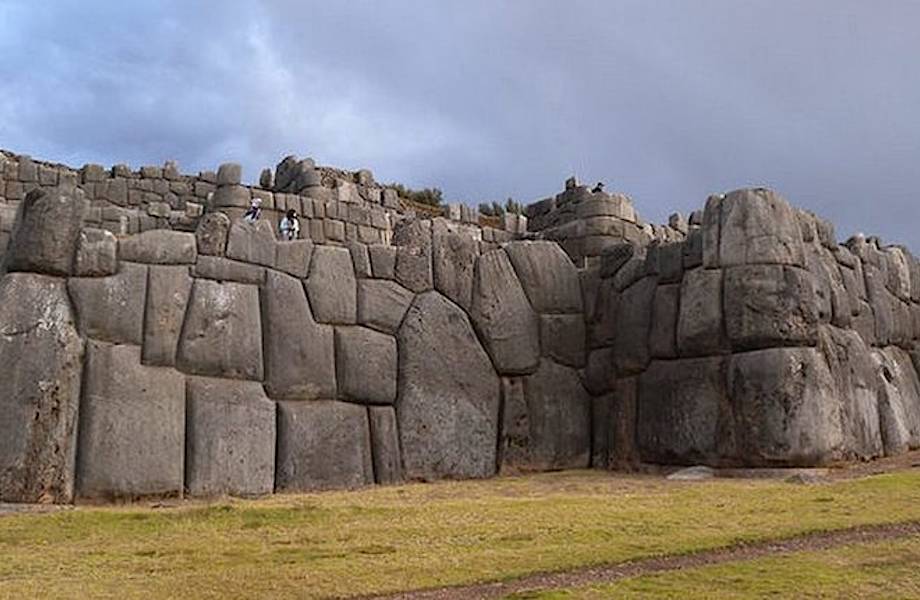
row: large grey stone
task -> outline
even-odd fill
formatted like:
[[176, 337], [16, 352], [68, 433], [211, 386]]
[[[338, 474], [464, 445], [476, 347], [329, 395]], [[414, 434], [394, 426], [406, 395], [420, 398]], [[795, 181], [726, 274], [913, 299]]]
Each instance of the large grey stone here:
[[431, 222], [414, 219], [400, 224], [394, 230], [392, 241], [396, 247], [396, 256], [394, 272], [394, 276], [397, 281], [414, 292], [419, 293], [433, 289], [432, 256]]
[[237, 379], [248, 379], [261, 381], [263, 377], [262, 330], [259, 303], [259, 292], [256, 286], [228, 282], [222, 283], [205, 279], [196, 279], [193, 284], [189, 307], [183, 326], [177, 354], [177, 364], [179, 369], [187, 373]]
[[609, 346], [613, 344], [616, 338], [617, 326], [617, 316], [620, 294], [615, 285], [613, 278], [600, 280], [592, 318], [590, 320], [591, 325], [588, 332], [589, 338], [589, 346], [593, 348]]
[[723, 332], [722, 313], [722, 271], [718, 269], [708, 269], [698, 268], [685, 273], [681, 286], [680, 307], [677, 334], [678, 351], [681, 356], [693, 356], [717, 354], [723, 352], [728, 346]]
[[558, 244], [548, 241], [516, 241], [506, 245], [505, 250], [534, 310], [540, 313], [581, 313], [583, 308], [578, 272], [573, 263]]
[[393, 407], [371, 406], [369, 410], [369, 415], [373, 454], [373, 463], [376, 483], [386, 485], [400, 483], [404, 480], [396, 415]]
[[399, 389], [396, 407], [406, 474], [408, 478], [471, 477], [486, 477], [495, 473], [499, 410], [499, 382], [487, 355], [480, 345], [464, 312], [435, 291], [417, 296], [408, 312], [398, 334], [399, 370]]
[[191, 269], [191, 273], [194, 277], [215, 280], [258, 285], [262, 285], [265, 280], [266, 268], [248, 263], [233, 260], [217, 256], [199, 255], [196, 265]]
[[270, 270], [262, 293], [265, 363], [265, 384], [270, 397], [277, 399], [333, 399], [336, 395], [336, 380], [334, 358], [334, 339], [332, 326], [316, 324], [300, 280]]
[[613, 402], [610, 408], [610, 425], [608, 433], [608, 439], [609, 451], [608, 464], [611, 468], [618, 468], [631, 467], [639, 461], [639, 455], [637, 435], [638, 425], [638, 398], [639, 376], [616, 379], [613, 394]]
[[540, 316], [540, 336], [543, 356], [551, 358], [562, 364], [577, 368], [585, 367], [586, 362], [585, 348], [586, 344], [584, 316], [580, 314], [545, 314]]
[[362, 279], [357, 282], [357, 317], [360, 324], [368, 326], [386, 333], [395, 333], [415, 295], [394, 281]]
[[128, 237], [119, 239], [118, 250], [119, 259], [141, 263], [162, 264], [195, 264], [197, 257], [197, 250], [195, 234], [161, 229], [155, 229]]
[[794, 209], [782, 198], [770, 190], [759, 188], [736, 190], [726, 195], [721, 203], [720, 220], [719, 264], [723, 267], [747, 264], [784, 264], [804, 267], [804, 249], [801, 232]]
[[61, 279], [26, 273], [11, 273], [0, 278], [0, 364], [4, 365], [0, 395], [0, 501], [69, 503], [73, 497], [78, 408], [80, 400], [84, 344], [77, 332], [65, 285]]
[[905, 351], [896, 347], [890, 346], [873, 352], [879, 375], [879, 415], [881, 435], [886, 455], [892, 455], [920, 447], [920, 382], [909, 356]]
[[731, 411], [725, 388], [722, 357], [670, 360], [654, 360], [639, 378], [637, 424], [637, 442], [643, 461], [676, 464], [694, 464], [698, 462], [715, 460], [731, 454], [733, 441]]
[[728, 338], [734, 350], [748, 350], [779, 346], [815, 345], [817, 338], [817, 316], [813, 277], [809, 272], [798, 268], [779, 265], [750, 265], [725, 269], [724, 296], [725, 323]]
[[219, 212], [212, 212], [203, 216], [199, 223], [195, 233], [197, 244], [197, 250], [199, 255], [212, 255], [223, 256], [226, 250], [227, 243], [231, 222], [228, 216]]
[[3, 260], [7, 271], [28, 271], [58, 275], [69, 275], [72, 270], [78, 238], [88, 206], [82, 191], [70, 185], [51, 188], [37, 188], [29, 192], [21, 203], [12, 229], [10, 242]]
[[372, 269], [373, 278], [392, 279], [395, 277], [396, 248], [392, 246], [378, 245], [372, 245], [368, 247], [369, 257]]
[[160, 366], [174, 366], [176, 353], [191, 290], [192, 280], [186, 267], [180, 266], [150, 266], [148, 275], [146, 311], [144, 319], [142, 360], [144, 364]]
[[514, 394], [506, 395], [506, 424], [513, 414], [516, 421], [515, 452], [504, 451], [502, 459], [502, 470], [545, 470], [588, 467], [590, 463], [591, 447], [591, 400], [573, 369], [559, 365], [550, 360], [542, 360], [538, 370], [532, 375], [524, 378], [523, 387], [524, 406], [520, 406], [520, 399]]
[[471, 318], [483, 340], [499, 374], [526, 374], [535, 370], [539, 359], [539, 318], [533, 310], [505, 252], [500, 249], [481, 255], [477, 262]]
[[263, 218], [254, 223], [250, 223], [242, 219], [238, 219], [233, 222], [229, 231], [226, 252], [227, 257], [242, 261], [269, 267], [273, 267], [275, 262], [275, 250], [276, 240], [271, 223]]
[[141, 345], [143, 341], [144, 316], [148, 266], [121, 262], [119, 274], [103, 278], [71, 278], [68, 283], [68, 288], [75, 307], [81, 333], [86, 336], [103, 341]]
[[276, 245], [276, 256], [275, 265], [277, 269], [301, 279], [306, 278], [309, 272], [313, 250], [313, 242], [309, 240], [294, 240], [281, 242]]
[[819, 344], [836, 386], [836, 399], [841, 406], [842, 429], [844, 437], [844, 449], [849, 457], [865, 460], [881, 456], [883, 451], [879, 420], [878, 391], [878, 380], [870, 349], [855, 331], [824, 326], [819, 329]]
[[343, 398], [362, 403], [381, 404], [389, 404], [395, 402], [397, 387], [397, 350], [395, 337], [368, 328], [354, 326], [354, 327], [335, 327], [335, 361], [339, 395]]
[[224, 163], [219, 166], [217, 174], [217, 185], [237, 185], [241, 183], [242, 166], [237, 163]]
[[473, 281], [476, 258], [479, 254], [479, 243], [468, 233], [451, 231], [443, 219], [434, 220], [432, 237], [433, 241], [433, 273], [435, 289], [469, 312], [472, 303]]
[[617, 330], [614, 348], [614, 359], [618, 375], [630, 375], [644, 370], [650, 359], [649, 346], [649, 338], [651, 327], [652, 310], [657, 283], [655, 277], [645, 277], [623, 291], [617, 309]]
[[677, 323], [679, 314], [680, 296], [680, 285], [676, 284], [658, 285], [655, 291], [651, 314], [651, 327], [649, 335], [649, 353], [652, 358], [673, 358], [677, 356]]
[[315, 318], [320, 322], [338, 324], [355, 324], [357, 319], [357, 301], [356, 280], [349, 251], [345, 248], [330, 246], [317, 246], [314, 251], [309, 277], [306, 283], [306, 289]]
[[79, 277], [101, 277], [113, 275], [117, 272], [118, 265], [117, 258], [117, 240], [114, 234], [104, 229], [85, 228], [80, 231], [75, 256], [73, 274]]
[[276, 433], [276, 418], [275, 403], [266, 398], [262, 386], [255, 382], [197, 377], [189, 377], [187, 382], [186, 469], [186, 489], [191, 496], [240, 495], [270, 494], [274, 488]]
[[739, 456], [749, 466], [813, 466], [841, 459], [844, 454], [840, 404], [835, 397], [836, 389], [827, 364], [816, 348], [774, 348], [731, 355], [727, 379], [737, 427], [746, 434], [738, 438]]
[[367, 408], [352, 404], [332, 401], [293, 402], [283, 401], [278, 403], [278, 429], [277, 466], [275, 484], [277, 491], [304, 491], [341, 488], [352, 488], [374, 483], [371, 444]]
[[77, 495], [82, 498], [128, 498], [152, 495], [182, 495], [184, 475], [185, 407], [185, 378], [173, 369], [141, 366], [140, 347], [89, 342], [87, 349], [84, 395], [81, 405], [77, 474]]

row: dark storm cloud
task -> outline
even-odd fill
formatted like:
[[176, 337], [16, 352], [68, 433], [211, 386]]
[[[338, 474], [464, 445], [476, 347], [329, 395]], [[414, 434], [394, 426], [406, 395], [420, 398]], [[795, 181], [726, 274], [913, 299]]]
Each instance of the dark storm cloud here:
[[860, 229], [920, 249], [920, 236], [913, 225], [920, 215], [913, 177], [920, 160], [919, 2], [644, 1], [390, 2], [69, 2], [32, 3], [0, 1], [0, 146], [46, 158], [74, 163], [128, 161], [135, 165], [177, 158], [185, 170], [212, 168], [223, 160], [241, 160], [250, 179], [287, 153], [310, 154], [325, 164], [372, 168], [380, 179], [444, 188], [447, 197], [475, 202], [512, 196], [529, 202], [552, 193], [570, 173], [631, 194], [644, 217], [662, 222], [670, 211], [698, 209], [707, 194], [752, 184], [773, 186], [794, 202], [835, 220], [841, 238]]

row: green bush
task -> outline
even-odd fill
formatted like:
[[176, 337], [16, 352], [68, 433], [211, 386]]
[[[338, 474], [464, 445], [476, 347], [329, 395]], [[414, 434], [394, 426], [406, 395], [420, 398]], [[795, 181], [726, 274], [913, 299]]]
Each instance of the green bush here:
[[388, 184], [388, 187], [394, 189], [399, 197], [419, 203], [434, 206], [440, 206], [443, 202], [443, 198], [442, 191], [438, 188], [424, 188], [420, 190], [414, 190], [398, 183]]

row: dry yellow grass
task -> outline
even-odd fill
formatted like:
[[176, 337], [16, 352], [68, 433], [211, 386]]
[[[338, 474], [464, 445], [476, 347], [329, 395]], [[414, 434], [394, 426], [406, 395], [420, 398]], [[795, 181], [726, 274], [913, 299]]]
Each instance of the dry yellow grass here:
[[568, 472], [483, 481], [454, 482], [318, 494], [278, 496], [255, 501], [227, 500], [211, 503], [190, 503], [167, 509], [153, 509], [145, 505], [112, 508], [81, 507], [71, 511], [0, 518], [0, 597], [97, 598], [302, 598], [365, 594], [506, 578], [533, 572], [714, 548], [742, 540], [758, 540], [818, 530], [920, 519], [920, 473], [906, 472], [812, 486], [770, 481], [719, 480], [685, 483], [596, 472]]

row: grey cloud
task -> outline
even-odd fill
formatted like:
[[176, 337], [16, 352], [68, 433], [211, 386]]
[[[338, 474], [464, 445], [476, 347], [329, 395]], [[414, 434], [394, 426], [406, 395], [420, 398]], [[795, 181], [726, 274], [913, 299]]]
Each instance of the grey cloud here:
[[372, 168], [380, 179], [443, 188], [448, 197], [475, 202], [513, 196], [528, 202], [553, 193], [570, 173], [631, 193], [644, 217], [661, 222], [672, 209], [687, 212], [701, 206], [707, 194], [747, 185], [770, 185], [794, 202], [835, 220], [841, 238], [860, 229], [920, 249], [920, 236], [912, 225], [920, 215], [912, 175], [920, 159], [920, 80], [915, 75], [920, 39], [914, 31], [920, 10], [916, 2], [705, 0], [694, 2], [407, 1], [399, 2], [58, 2], [39, 5], [12, 0], [0, 5], [0, 145], [53, 160], [149, 163], [176, 157], [187, 170], [211, 168], [223, 160], [240, 159], [250, 179], [288, 153], [309, 154], [326, 164]]

